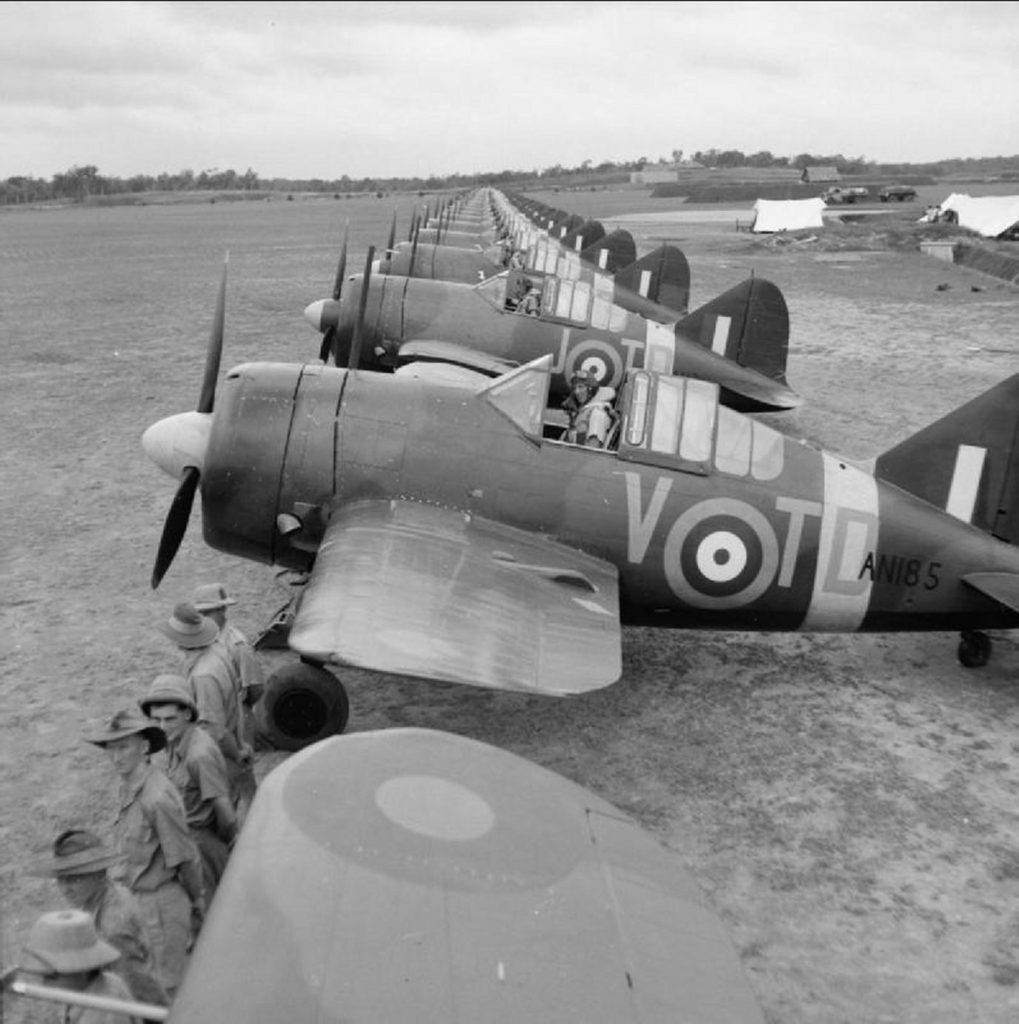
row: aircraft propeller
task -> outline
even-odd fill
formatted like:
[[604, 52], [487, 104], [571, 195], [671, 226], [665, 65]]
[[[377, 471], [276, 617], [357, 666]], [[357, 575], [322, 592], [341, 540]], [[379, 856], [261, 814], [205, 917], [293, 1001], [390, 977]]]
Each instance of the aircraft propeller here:
[[[349, 229], [349, 219], [345, 226], [342, 245], [332, 294], [333, 301], [339, 301], [346, 267]], [[319, 358], [323, 363], [327, 362], [329, 355], [333, 353], [335, 363], [336, 359], [334, 347], [336, 328], [335, 323], [325, 331], [320, 348]], [[395, 227], [395, 214], [394, 216], [394, 229]]]
[[355, 325], [347, 364], [348, 368], [353, 370], [358, 369], [363, 332], [363, 325], [371, 276], [371, 270], [375, 252], [374, 246], [370, 246], [367, 253], [364, 273], [362, 279], [357, 318]]
[[422, 226], [420, 218], [415, 218], [412, 227], [412, 245], [407, 276], [412, 278], [417, 253], [420, 231]]
[[397, 215], [396, 210], [394, 210], [386, 250], [387, 255], [391, 256], [394, 251], [396, 231], [397, 221]]
[[[186, 531], [201, 474], [201, 454], [207, 434], [208, 418], [213, 411], [216, 385], [219, 373], [223, 345], [228, 256], [224, 262], [215, 315], [208, 345], [202, 385], [195, 413], [184, 414], [189, 426], [195, 424], [195, 414], [199, 414], [197, 431], [189, 431], [189, 438], [195, 443], [187, 446], [197, 453], [195, 459], [182, 466], [179, 484], [165, 521], [151, 577], [151, 587], [156, 589], [173, 561]], [[163, 438], [147, 431], [143, 443], [151, 455]], [[175, 455], [182, 451], [178, 446]]]

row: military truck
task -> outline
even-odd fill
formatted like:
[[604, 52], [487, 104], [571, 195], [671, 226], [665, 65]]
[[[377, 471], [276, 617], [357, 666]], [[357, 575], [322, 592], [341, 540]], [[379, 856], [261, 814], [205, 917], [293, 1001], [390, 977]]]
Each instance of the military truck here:
[[870, 198], [869, 190], [864, 186], [844, 187], [835, 186], [826, 190], [821, 197], [827, 205], [851, 204], [865, 201]]
[[917, 199], [917, 194], [916, 189], [910, 186], [898, 185], [891, 185], [882, 188], [879, 194], [879, 198], [881, 202], [887, 202], [891, 200], [900, 201], [907, 201]]

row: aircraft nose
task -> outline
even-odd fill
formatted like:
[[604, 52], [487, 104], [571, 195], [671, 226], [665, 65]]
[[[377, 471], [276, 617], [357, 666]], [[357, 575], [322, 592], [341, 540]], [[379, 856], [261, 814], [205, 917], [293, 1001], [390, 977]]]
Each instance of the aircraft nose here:
[[179, 479], [185, 467], [192, 466], [202, 469], [210, 434], [213, 414], [190, 411], [165, 418], [153, 424], [144, 431], [142, 438], [142, 446], [149, 459], [170, 476]]
[[336, 300], [328, 299], [313, 302], [304, 309], [304, 317], [318, 332], [325, 333], [328, 329], [338, 326], [340, 305]]

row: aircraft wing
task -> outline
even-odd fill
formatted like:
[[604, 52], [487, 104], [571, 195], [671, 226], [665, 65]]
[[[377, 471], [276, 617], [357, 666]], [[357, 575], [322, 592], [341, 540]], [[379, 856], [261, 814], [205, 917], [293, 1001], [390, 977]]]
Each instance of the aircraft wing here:
[[400, 346], [397, 356], [401, 364], [417, 361], [427, 361], [448, 363], [479, 371], [494, 377], [517, 367], [519, 363], [488, 355], [456, 343], [436, 340], [415, 340], [406, 342]]
[[330, 519], [290, 634], [289, 645], [301, 655], [320, 661], [492, 688], [562, 695], [597, 689], [615, 682], [622, 673], [617, 571], [613, 565], [528, 532], [448, 510], [402, 501], [366, 500], [342, 508]]
[[432, 730], [399, 728], [329, 738], [289, 758], [262, 781], [170, 1011], [170, 1024], [455, 1024], [678, 1024], [764, 1024], [726, 930], [675, 853], [595, 794], [523, 758], [475, 740]]

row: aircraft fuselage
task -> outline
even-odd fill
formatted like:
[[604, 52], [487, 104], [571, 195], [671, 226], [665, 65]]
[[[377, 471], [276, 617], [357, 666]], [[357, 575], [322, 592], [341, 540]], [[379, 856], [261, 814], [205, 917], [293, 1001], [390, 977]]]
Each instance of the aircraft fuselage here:
[[[517, 527], [610, 562], [618, 569], [622, 621], [668, 627], [822, 631], [1012, 628], [1019, 618], [961, 581], [968, 572], [1019, 572], [1019, 551], [849, 464], [717, 405], [703, 382], [675, 382], [661, 387], [687, 387], [682, 422], [657, 413], [645, 423], [627, 413], [614, 452], [527, 437], [510, 420], [470, 390], [433, 385], [396, 375], [356, 373], [319, 365], [249, 364], [231, 371], [220, 391], [202, 478], [205, 541], [220, 551], [295, 568], [309, 568], [331, 512], [351, 501], [370, 499], [416, 502]], [[286, 534], [278, 528], [280, 514], [302, 527]]]

